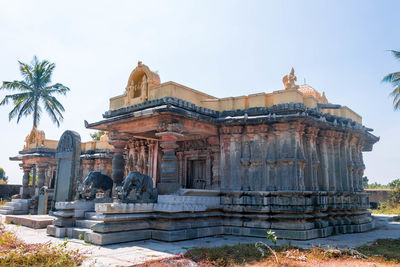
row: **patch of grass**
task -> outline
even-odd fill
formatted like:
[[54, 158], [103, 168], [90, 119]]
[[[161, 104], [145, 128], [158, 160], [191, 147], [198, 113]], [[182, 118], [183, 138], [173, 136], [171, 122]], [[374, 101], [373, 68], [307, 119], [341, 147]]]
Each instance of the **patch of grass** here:
[[367, 256], [380, 256], [387, 260], [395, 260], [399, 262], [400, 262], [400, 239], [378, 239], [371, 244], [369, 245], [365, 245], [357, 248], [357, 250], [366, 255]]
[[[185, 258], [198, 263], [201, 266], [239, 266], [247, 265], [266, 266], [310, 266], [319, 265], [342, 266], [346, 265], [351, 266], [362, 266], [368, 263], [376, 263], [380, 266], [397, 266], [400, 262], [400, 239], [385, 239], [381, 240], [376, 240], [372, 245], [360, 247], [356, 249], [350, 249], [340, 250], [335, 248], [318, 246], [311, 249], [292, 247], [274, 247], [279, 261], [278, 265], [273, 255], [267, 251], [263, 257], [254, 244], [241, 244], [230, 246], [226, 246], [211, 248], [196, 248], [188, 250], [184, 255]], [[161, 266], [175, 266], [167, 264]]]
[[74, 266], [78, 266], [82, 264], [83, 260], [83, 256], [79, 251], [66, 249], [67, 241], [57, 246], [54, 246], [49, 243], [39, 244], [27, 244], [11, 233], [6, 231], [1, 226], [0, 231], [0, 266]]
[[372, 213], [385, 214], [395, 214], [400, 215], [400, 204], [396, 203], [392, 203], [389, 201], [384, 202], [380, 203], [377, 209], [372, 209], [371, 211]]
[[232, 246], [225, 245], [220, 247], [210, 248], [196, 248], [189, 250], [184, 254], [186, 258], [188, 258], [196, 262], [207, 262], [214, 265], [218, 266], [222, 266], [243, 265], [255, 261], [259, 261], [263, 258], [265, 258], [270, 254], [267, 254], [263, 257], [261, 253], [256, 249], [255, 244], [240, 244]]

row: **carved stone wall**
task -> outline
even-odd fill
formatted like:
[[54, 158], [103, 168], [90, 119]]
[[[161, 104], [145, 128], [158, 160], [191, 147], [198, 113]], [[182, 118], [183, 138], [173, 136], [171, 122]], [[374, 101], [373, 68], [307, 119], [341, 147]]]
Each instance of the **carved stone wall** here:
[[322, 191], [345, 192], [362, 191], [362, 178], [365, 167], [362, 158], [363, 139], [359, 134], [332, 130], [321, 130], [314, 126], [303, 124], [299, 122], [283, 122], [270, 125], [225, 126], [220, 128], [220, 156], [221, 190], [262, 191]]

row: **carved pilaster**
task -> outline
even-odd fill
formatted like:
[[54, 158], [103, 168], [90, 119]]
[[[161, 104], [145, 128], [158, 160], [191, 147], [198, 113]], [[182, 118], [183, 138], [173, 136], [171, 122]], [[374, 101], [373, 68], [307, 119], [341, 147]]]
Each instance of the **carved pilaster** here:
[[329, 167], [328, 146], [328, 138], [325, 131], [321, 131], [319, 136], [317, 140], [319, 146], [320, 158], [320, 164], [318, 169], [320, 174], [320, 179], [318, 184], [319, 190], [328, 191], [329, 189]]
[[328, 159], [329, 165], [328, 169], [329, 177], [329, 191], [336, 191], [336, 180], [335, 161], [335, 142], [334, 131], [326, 131], [326, 133], [328, 144]]
[[211, 185], [211, 189], [220, 189], [221, 185], [220, 166], [220, 150], [219, 139], [217, 136], [213, 136], [206, 139], [211, 153], [212, 166], [211, 170], [212, 172]]
[[334, 152], [333, 150], [334, 155], [335, 169], [336, 187], [336, 191], [343, 191], [343, 178], [341, 170], [342, 166], [341, 165], [341, 157], [342, 159], [341, 150], [341, 145], [343, 133], [339, 132], [335, 132], [334, 135]]
[[158, 190], [160, 194], [172, 194], [178, 191], [180, 187], [178, 180], [178, 160], [176, 156], [176, 149], [179, 147], [176, 142], [180, 138], [184, 135], [180, 133], [183, 129], [182, 125], [176, 123], [172, 124], [163, 124], [159, 126], [159, 130], [168, 130], [166, 131], [156, 133], [156, 136], [160, 138], [160, 145], [162, 149], [161, 172], [160, 182], [157, 186]]
[[28, 198], [29, 196], [28, 187], [29, 189], [29, 180], [30, 172], [32, 168], [32, 165], [22, 165], [23, 173], [23, 185], [21, 194], [21, 198]]
[[48, 164], [41, 164], [39, 165], [38, 166], [38, 179], [37, 186], [39, 189], [43, 187], [45, 182], [45, 174], [48, 166], [46, 165]]
[[307, 127], [305, 135], [305, 145], [304, 145], [306, 153], [306, 164], [304, 174], [305, 190], [316, 191], [318, 190], [318, 167], [320, 162], [319, 159], [316, 147], [316, 141], [318, 129], [314, 127]]
[[242, 183], [240, 175], [241, 165], [240, 161], [241, 157], [241, 135], [243, 130], [243, 126], [224, 126], [219, 129], [221, 136], [222, 146], [221, 155], [222, 179], [222, 189], [229, 189], [240, 190]]

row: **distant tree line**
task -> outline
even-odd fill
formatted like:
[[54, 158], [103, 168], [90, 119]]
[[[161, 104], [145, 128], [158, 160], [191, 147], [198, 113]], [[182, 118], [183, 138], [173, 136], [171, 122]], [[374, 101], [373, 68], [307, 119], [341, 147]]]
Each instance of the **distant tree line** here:
[[400, 187], [400, 178], [392, 180], [392, 181], [387, 184], [381, 184], [376, 182], [372, 183], [368, 183], [368, 179], [367, 177], [363, 177], [363, 184], [364, 188], [371, 189], [393, 189], [397, 187]]

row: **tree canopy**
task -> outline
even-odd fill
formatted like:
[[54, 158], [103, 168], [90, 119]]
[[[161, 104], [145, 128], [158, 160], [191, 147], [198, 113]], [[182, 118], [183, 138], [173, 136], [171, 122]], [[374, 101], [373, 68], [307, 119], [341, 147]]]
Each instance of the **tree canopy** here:
[[[394, 72], [386, 75], [382, 80], [382, 82], [390, 83], [394, 89], [393, 90], [390, 94], [393, 98], [393, 105], [395, 110], [400, 110], [400, 72]], [[390, 51], [396, 59], [400, 61], [400, 51], [390, 50]]]
[[63, 119], [63, 115], [62, 114], [65, 110], [63, 106], [54, 95], [58, 94], [65, 95], [70, 89], [62, 84], [58, 83], [52, 84], [51, 77], [55, 68], [55, 64], [45, 60], [39, 61], [35, 55], [30, 65], [19, 61], [19, 67], [22, 78], [22, 80], [4, 81], [0, 90], [19, 91], [18, 93], [7, 95], [4, 98], [0, 103], [0, 105], [7, 105], [11, 100], [13, 107], [8, 116], [10, 120], [16, 118], [18, 123], [22, 117], [32, 115], [33, 117], [33, 128], [37, 127], [41, 117], [43, 107], [53, 121], [58, 127]]

